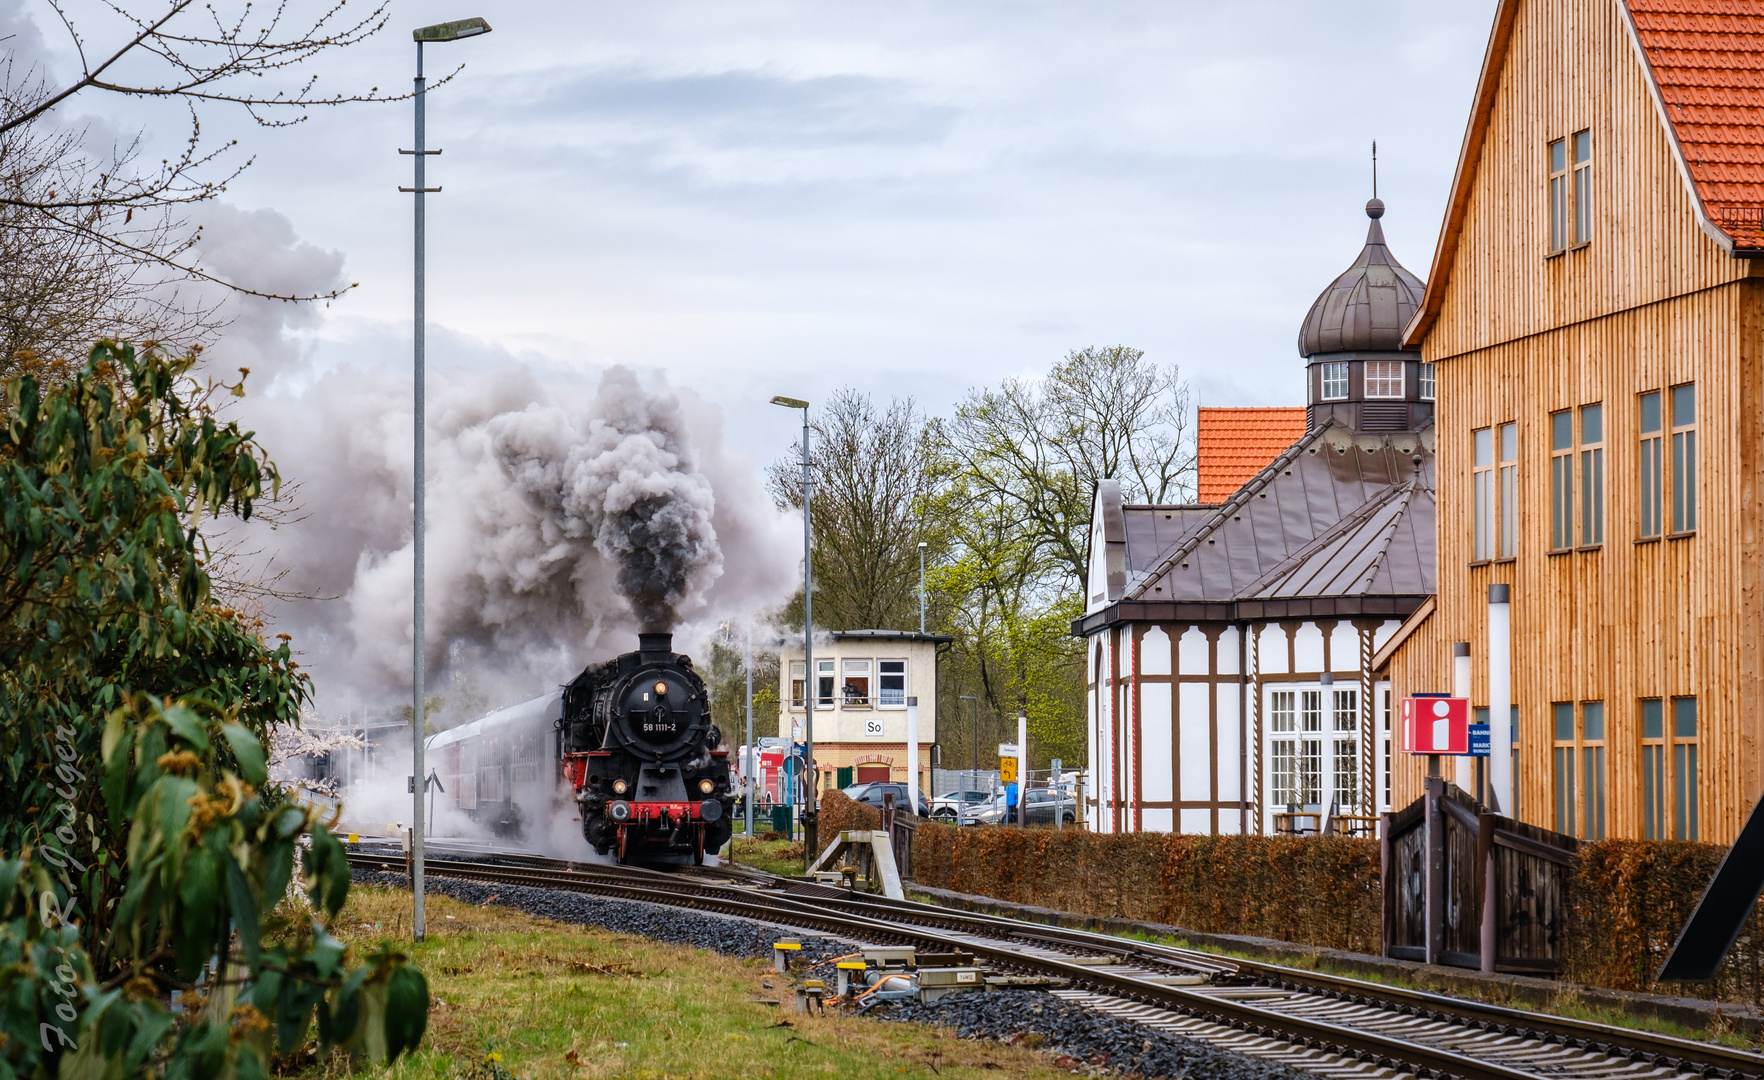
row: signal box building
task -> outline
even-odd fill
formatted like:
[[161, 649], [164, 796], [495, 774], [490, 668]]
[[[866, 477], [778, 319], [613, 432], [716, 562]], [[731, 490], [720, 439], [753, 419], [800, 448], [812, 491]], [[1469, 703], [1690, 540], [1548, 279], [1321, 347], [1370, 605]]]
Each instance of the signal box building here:
[[[1386, 667], [1397, 694], [1451, 689], [1453, 643], [1471, 645], [1474, 706], [1488, 706], [1488, 586], [1510, 585], [1516, 783], [1512, 808], [1523, 821], [1582, 837], [1732, 840], [1764, 784], [1764, 550], [1764, 61], [1764, 7], [1711, 0], [1500, 0], [1427, 289], [1403, 344], [1436, 366], [1442, 410], [1437, 429], [1440, 509], [1438, 603], [1407, 626]], [[1399, 762], [1393, 799], [1401, 806], [1421, 794], [1422, 761]]]
[[[1212, 502], [1169, 506], [1128, 504], [1113, 480], [1097, 486], [1091, 529], [1086, 612], [1073, 628], [1085, 640], [1089, 669], [1088, 738], [1094, 781], [1086, 791], [1088, 823], [1100, 831], [1166, 830], [1200, 834], [1315, 830], [1330, 809], [1364, 829], [1389, 802], [1390, 694], [1372, 673], [1371, 658], [1434, 591], [1433, 376], [1417, 351], [1401, 347], [1402, 332], [1419, 306], [1424, 286], [1389, 254], [1379, 221], [1385, 206], [1375, 198], [1365, 247], [1356, 261], [1321, 294], [1300, 329], [1299, 351], [1305, 358], [1309, 402], [1302, 416], [1213, 416], [1200, 469], [1203, 479], [1242, 471]], [[1247, 469], [1235, 458], [1216, 467], [1204, 459], [1211, 445], [1240, 454], [1267, 434], [1218, 429], [1260, 419], [1277, 428], [1298, 418], [1302, 426]]]
[[[809, 683], [800, 639], [781, 648], [781, 719], [787, 719], [794, 742], [803, 742], [808, 686], [815, 695], [813, 736], [819, 791], [864, 782], [915, 782], [931, 798], [931, 745], [937, 741], [937, 655], [954, 640], [948, 635], [890, 630], [836, 631], [816, 642], [813, 660], [817, 671]], [[913, 768], [906, 758], [907, 698], [916, 697], [918, 704], [919, 763]]]

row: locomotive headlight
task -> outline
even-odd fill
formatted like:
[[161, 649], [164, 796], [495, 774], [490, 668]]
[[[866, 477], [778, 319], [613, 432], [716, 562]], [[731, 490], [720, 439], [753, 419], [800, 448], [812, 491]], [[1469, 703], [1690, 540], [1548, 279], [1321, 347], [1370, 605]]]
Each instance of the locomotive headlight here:
[[713, 780], [708, 778], [700, 781], [698, 786], [702, 793], [708, 795], [713, 792], [715, 788], [715, 784]]
[[622, 801], [615, 801], [608, 806], [608, 813], [615, 822], [627, 822], [631, 816], [631, 807], [629, 803]]
[[613, 793], [622, 795], [627, 792], [629, 785], [627, 781], [623, 778], [614, 780], [611, 786]]
[[665, 696], [668, 690], [668, 686], [666, 682], [662, 681], [658, 681], [654, 687], [654, 692], [658, 697]]

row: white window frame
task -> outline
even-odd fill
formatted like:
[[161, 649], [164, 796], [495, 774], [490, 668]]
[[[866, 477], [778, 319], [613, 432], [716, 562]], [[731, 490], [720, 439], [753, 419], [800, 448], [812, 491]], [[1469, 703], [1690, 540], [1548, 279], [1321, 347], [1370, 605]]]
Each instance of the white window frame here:
[[804, 710], [807, 690], [806, 681], [806, 661], [791, 661], [789, 672], [789, 688], [790, 700], [789, 709], [796, 711]]
[[[881, 658], [876, 661], [875, 692], [876, 708], [886, 710], [905, 710], [910, 666], [906, 658]], [[882, 683], [883, 678], [891, 674], [882, 669], [885, 664], [901, 664], [901, 669], [899, 673], [902, 682], [900, 703], [888, 703], [884, 697], [887, 692]]]
[[[841, 708], [869, 710], [873, 708], [875, 697], [875, 664], [873, 659], [841, 657], [839, 663], [836, 696]], [[867, 692], [861, 697], [851, 697], [846, 693], [847, 678], [862, 678]]]
[[[816, 658], [816, 687], [815, 709], [824, 710], [833, 708], [839, 696], [837, 659], [829, 658]], [[822, 680], [826, 680], [827, 692], [823, 697], [820, 691]]]
[[1437, 387], [1435, 362], [1420, 362], [1418, 373], [1418, 396], [1420, 400], [1431, 401], [1436, 399]]
[[[1320, 367], [1321, 399], [1327, 401], [1347, 400], [1349, 396], [1350, 378], [1349, 365], [1347, 361], [1325, 362]], [[1332, 393], [1332, 389], [1338, 389], [1339, 393]]]

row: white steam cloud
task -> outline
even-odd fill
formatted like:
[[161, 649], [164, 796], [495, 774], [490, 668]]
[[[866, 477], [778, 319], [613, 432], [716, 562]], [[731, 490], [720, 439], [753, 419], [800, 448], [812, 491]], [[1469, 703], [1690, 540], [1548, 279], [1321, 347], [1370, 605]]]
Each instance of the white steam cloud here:
[[[483, 353], [479, 366], [430, 371], [427, 448], [426, 627], [432, 694], [468, 687], [445, 704], [452, 721], [544, 692], [595, 660], [633, 648], [638, 629], [675, 629], [684, 648], [703, 643], [718, 622], [776, 606], [790, 595], [798, 568], [792, 528], [767, 499], [754, 462], [723, 447], [720, 413], [694, 396], [617, 365], [585, 379], [581, 370], [518, 359], [432, 332], [446, 347]], [[238, 317], [207, 358], [218, 374], [240, 365], [253, 368], [240, 413], [294, 487], [299, 520], [244, 529], [239, 542], [286, 572], [277, 587], [313, 598], [271, 603], [272, 630], [288, 631], [316, 681], [321, 714], [383, 710], [409, 698], [412, 627], [412, 409], [407, 346], [391, 338], [381, 359], [317, 372], [304, 360], [298, 335], [315, 317], [308, 308], [235, 299]], [[281, 215], [215, 207], [205, 221], [204, 255], [210, 269], [268, 290], [317, 292], [340, 280], [341, 258], [299, 242]]]

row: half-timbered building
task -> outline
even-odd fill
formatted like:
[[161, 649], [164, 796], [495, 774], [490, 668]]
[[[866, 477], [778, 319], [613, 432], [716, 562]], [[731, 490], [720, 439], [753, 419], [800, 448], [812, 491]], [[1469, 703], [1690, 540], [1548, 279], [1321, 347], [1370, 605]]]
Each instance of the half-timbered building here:
[[[1093, 508], [1086, 612], [1073, 627], [1086, 641], [1089, 669], [1089, 823], [1099, 831], [1261, 832], [1315, 830], [1330, 813], [1365, 826], [1389, 801], [1389, 694], [1373, 679], [1370, 660], [1395, 630], [1434, 590], [1432, 372], [1400, 339], [1422, 296], [1424, 286], [1389, 254], [1379, 222], [1385, 206], [1374, 199], [1366, 246], [1352, 266], [1323, 291], [1299, 333], [1309, 392], [1303, 433], [1216, 502], [1168, 506], [1127, 504], [1116, 481], [1099, 483]], [[1254, 446], [1255, 439], [1231, 439], [1233, 447]]]
[[[1509, 595], [1514, 789], [1506, 813], [1575, 836], [1731, 841], [1764, 783], [1764, 701], [1759, 691], [1764, 610], [1764, 340], [1764, 233], [1764, 5], [1713, 0], [1500, 0], [1426, 293], [1405, 338], [1438, 371], [1439, 577], [1438, 601], [1409, 621], [1379, 660], [1398, 694], [1452, 690], [1454, 647], [1469, 646], [1473, 705], [1490, 706], [1490, 586]], [[1394, 797], [1400, 806], [1420, 794], [1424, 762], [1399, 762]]]

